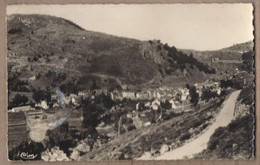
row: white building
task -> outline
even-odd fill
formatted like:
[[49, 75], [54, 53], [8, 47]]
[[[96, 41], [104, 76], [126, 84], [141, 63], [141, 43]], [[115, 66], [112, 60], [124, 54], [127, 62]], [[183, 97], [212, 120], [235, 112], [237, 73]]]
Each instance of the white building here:
[[152, 105], [151, 106], [153, 110], [158, 110], [159, 109], [160, 103], [158, 99], [155, 99], [152, 103]]
[[11, 109], [11, 112], [19, 112], [23, 111], [36, 110], [30, 106], [21, 106], [19, 107], [15, 107]]

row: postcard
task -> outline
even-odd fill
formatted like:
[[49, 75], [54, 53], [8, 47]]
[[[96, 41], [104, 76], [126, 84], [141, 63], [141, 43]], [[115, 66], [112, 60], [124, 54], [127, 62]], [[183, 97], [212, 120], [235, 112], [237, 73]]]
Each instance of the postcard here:
[[8, 89], [8, 153], [9, 161], [89, 161], [112, 160], [179, 160], [202, 159], [210, 160], [227, 159], [253, 159], [255, 155], [255, 94], [253, 5], [251, 3], [193, 4], [84, 4], [50, 5], [7, 5], [7, 41]]

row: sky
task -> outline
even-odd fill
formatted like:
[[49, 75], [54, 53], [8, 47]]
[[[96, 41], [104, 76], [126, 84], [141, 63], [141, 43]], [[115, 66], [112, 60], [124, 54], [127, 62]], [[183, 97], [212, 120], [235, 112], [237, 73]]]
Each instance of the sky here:
[[233, 4], [130, 4], [108, 4], [104, 5], [91, 4], [85, 5], [79, 4], [71, 5], [9, 5], [7, 8], [7, 15], [14, 14], [43, 14], [61, 17], [70, 20], [87, 30], [101, 32], [109, 34], [142, 40], [150, 40], [157, 39], [171, 46], [184, 49], [207, 50], [215, 50], [231, 46], [234, 44], [253, 40], [253, 6], [249, 3], [237, 3]]

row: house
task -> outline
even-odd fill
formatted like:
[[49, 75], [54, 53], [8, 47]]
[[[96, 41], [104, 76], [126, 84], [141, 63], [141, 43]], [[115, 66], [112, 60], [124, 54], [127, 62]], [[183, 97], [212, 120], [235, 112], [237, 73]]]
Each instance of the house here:
[[186, 88], [182, 89], [180, 89], [181, 93], [181, 100], [184, 101], [186, 100], [189, 95], [189, 90]]
[[91, 94], [90, 90], [86, 90], [82, 91], [79, 91], [78, 93], [78, 97], [85, 98], [90, 96]]
[[150, 90], [146, 92], [148, 93], [148, 99], [152, 99], [157, 97], [157, 95], [156, 91]]
[[129, 112], [127, 114], [127, 118], [132, 118], [133, 117], [133, 113]]
[[125, 98], [135, 98], [135, 92], [125, 91], [122, 92], [122, 97]]
[[53, 106], [53, 108], [56, 108], [57, 107], [58, 109], [59, 105], [58, 103], [54, 103]]
[[102, 94], [103, 92], [103, 90], [101, 89], [96, 89], [92, 91], [92, 94], [96, 96], [98, 96]]
[[84, 118], [83, 119], [83, 115], [82, 111], [74, 110], [70, 113], [70, 114], [67, 120], [68, 124], [69, 130], [81, 130], [82, 128], [82, 122]]
[[137, 103], [136, 106], [136, 110], [139, 110], [139, 104], [141, 103]]
[[146, 102], [144, 106], [148, 108], [149, 106], [150, 108], [151, 104], [148, 100], [147, 104]]
[[77, 100], [78, 100], [78, 96], [75, 94], [71, 94], [70, 93], [69, 98], [72, 104], [76, 105], [77, 103], [76, 99]]
[[114, 92], [110, 92], [110, 96], [112, 100], [122, 100], [123, 98], [122, 93], [117, 90], [112, 91]]
[[177, 108], [181, 108], [182, 107], [182, 103], [179, 101], [175, 101], [174, 104], [176, 107]]
[[143, 126], [143, 122], [142, 121], [139, 117], [138, 114], [136, 115], [132, 118], [133, 120], [133, 122], [136, 128], [137, 129], [141, 128]]
[[161, 90], [159, 92], [158, 90], [158, 95], [160, 95], [160, 98], [165, 96], [166, 94], [166, 92]]
[[36, 110], [30, 106], [21, 106], [19, 107], [15, 107], [11, 109], [11, 112], [21, 112], [23, 111]]
[[219, 58], [212, 58], [213, 63], [215, 61], [219, 61]]
[[159, 109], [160, 103], [158, 99], [156, 99], [152, 102], [151, 106], [153, 110], [158, 110]]
[[149, 94], [146, 90], [145, 92], [141, 92], [139, 93], [139, 97], [137, 98], [142, 99], [148, 99], [149, 98]]
[[177, 107], [175, 104], [174, 100], [172, 98], [169, 102], [171, 105], [172, 109], [178, 108]]
[[43, 111], [41, 110], [28, 110], [30, 111], [26, 111], [25, 114], [28, 116], [34, 116], [43, 115]]
[[85, 93], [81, 91], [79, 91], [78, 94], [78, 96], [83, 97], [85, 96]]
[[46, 101], [44, 100], [42, 101], [40, 102], [42, 103], [35, 104], [35, 108], [36, 107], [42, 108], [46, 110], [47, 109], [49, 109], [49, 106], [48, 106]]
[[69, 104], [71, 101], [70, 97], [68, 96], [66, 96], [64, 100], [65, 102], [65, 104]]
[[55, 94], [51, 94], [51, 101], [53, 102], [57, 102], [57, 95]]
[[159, 99], [161, 98], [161, 96], [160, 92], [157, 91], [156, 94], [156, 98]]
[[75, 94], [70, 94], [69, 97], [72, 98], [76, 98], [79, 97]]
[[30, 81], [34, 81], [36, 78], [35, 74], [34, 76], [30, 77], [29, 80]]
[[146, 122], [142, 125], [147, 126], [151, 125], [151, 122], [147, 121], [149, 122]]

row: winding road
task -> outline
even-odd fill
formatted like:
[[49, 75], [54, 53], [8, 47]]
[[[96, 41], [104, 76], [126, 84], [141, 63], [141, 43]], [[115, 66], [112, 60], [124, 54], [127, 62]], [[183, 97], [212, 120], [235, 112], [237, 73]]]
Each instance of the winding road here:
[[[182, 146], [157, 157], [153, 158], [156, 160], [177, 160], [185, 158], [191, 159], [194, 155], [199, 153], [203, 151], [203, 150], [207, 148], [207, 144], [210, 139], [211, 136], [217, 128], [226, 126], [231, 122], [233, 118], [233, 114], [235, 107], [236, 100], [240, 92], [240, 90], [236, 91], [234, 91], [224, 103], [222, 109], [221, 109], [219, 114], [216, 118], [216, 121], [201, 135], [195, 139], [187, 143]], [[138, 159], [144, 160], [147, 158], [142, 157]]]

